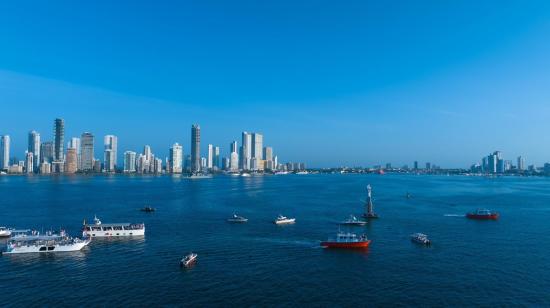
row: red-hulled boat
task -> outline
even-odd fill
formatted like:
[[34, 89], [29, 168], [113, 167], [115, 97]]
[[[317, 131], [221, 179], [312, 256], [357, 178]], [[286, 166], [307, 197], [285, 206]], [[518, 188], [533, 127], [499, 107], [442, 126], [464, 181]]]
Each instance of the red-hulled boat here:
[[497, 220], [499, 217], [499, 213], [495, 212], [491, 212], [490, 210], [484, 209], [478, 209], [474, 212], [466, 213], [466, 217], [470, 219], [487, 220]]
[[358, 249], [363, 249], [368, 247], [371, 241], [367, 239], [366, 235], [357, 236], [356, 234], [350, 233], [338, 232], [336, 238], [321, 242], [321, 246], [325, 248], [335, 248]]

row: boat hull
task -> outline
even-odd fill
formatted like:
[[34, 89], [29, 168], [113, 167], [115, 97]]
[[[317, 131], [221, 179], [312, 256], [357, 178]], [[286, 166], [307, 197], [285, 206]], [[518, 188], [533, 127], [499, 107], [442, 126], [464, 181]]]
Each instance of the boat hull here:
[[117, 237], [138, 236], [144, 236], [145, 232], [145, 228], [141, 229], [131, 230], [120, 230], [98, 231], [83, 231], [83, 234], [82, 232], [83, 237]]
[[280, 225], [289, 224], [293, 224], [295, 223], [295, 219], [287, 219], [289, 220], [274, 221], [274, 224]]
[[68, 245], [58, 245], [60, 244], [52, 245], [35, 245], [23, 246], [17, 247], [10, 251], [3, 252], [3, 254], [12, 254], [35, 253], [45, 253], [68, 252], [79, 251], [90, 243], [90, 240], [86, 240], [81, 242]]
[[482, 215], [473, 213], [469, 213], [465, 215], [467, 216], [466, 217], [470, 219], [481, 220], [496, 220], [499, 218], [499, 214], [498, 213], [494, 213], [486, 215]]
[[327, 241], [321, 242], [321, 246], [325, 248], [329, 248], [350, 249], [363, 249], [368, 247], [371, 241], [372, 240], [366, 240], [368, 241], [354, 242], [335, 242]]

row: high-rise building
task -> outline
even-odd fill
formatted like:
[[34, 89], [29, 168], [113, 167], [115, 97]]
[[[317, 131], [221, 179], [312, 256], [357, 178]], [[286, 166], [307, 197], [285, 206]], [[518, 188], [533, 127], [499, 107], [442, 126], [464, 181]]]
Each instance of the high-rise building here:
[[238, 153], [238, 146], [237, 141], [233, 141], [230, 145], [230, 153], [234, 153], [232, 152]]
[[54, 153], [53, 157], [54, 161], [64, 161], [64, 121], [63, 119], [57, 118], [54, 122]]
[[237, 171], [239, 168], [239, 163], [238, 154], [235, 152], [231, 152], [230, 156], [230, 160], [229, 167], [231, 171]]
[[519, 171], [524, 171], [525, 169], [525, 159], [521, 156], [520, 155], [517, 159], [517, 166]]
[[101, 167], [101, 160], [97, 159], [94, 158], [93, 161], [93, 172], [98, 173], [100, 173], [102, 168]]
[[272, 161], [273, 159], [273, 151], [272, 147], [265, 147], [263, 156], [266, 161]]
[[80, 170], [81, 168], [81, 152], [80, 154], [81, 148], [80, 144], [81, 146], [80, 138], [74, 137], [72, 137], [68, 143], [67, 145], [67, 149], [74, 149], [76, 150], [77, 160], [77, 170]]
[[432, 168], [432, 166], [430, 162], [427, 162], [425, 166], [426, 166], [426, 170], [431, 170]]
[[418, 170], [418, 161], [414, 161], [413, 165], [415, 170]]
[[220, 168], [220, 148], [219, 146], [215, 146], [213, 150], [213, 168], [217, 169]]
[[24, 165], [26, 174], [27, 173], [33, 173], [34, 169], [33, 156], [33, 152], [27, 151], [26, 150], [25, 157], [25, 163]]
[[496, 173], [497, 171], [498, 158], [495, 151], [495, 153], [487, 155], [487, 164], [488, 162], [487, 170], [484, 172], [492, 173]]
[[8, 135], [2, 135], [0, 139], [0, 170], [7, 170], [9, 166], [10, 150], [10, 136]]
[[228, 170], [230, 169], [229, 165], [230, 167], [230, 159], [226, 157], [225, 156], [222, 160], [222, 169], [224, 170]]
[[65, 172], [68, 173], [76, 173], [78, 168], [78, 166], [77, 149], [73, 148], [68, 148], [67, 151], [66, 155]]
[[146, 160], [150, 162], [152, 161], [153, 157], [152, 151], [150, 146], [149, 145], [145, 145], [144, 147], [143, 154], [144, 155]]
[[264, 159], [263, 156], [263, 135], [258, 133], [253, 133], [252, 136], [252, 157], [259, 161]]
[[94, 171], [94, 138], [93, 134], [89, 133], [90, 132], [86, 132], [81, 135], [81, 165], [83, 171]]
[[207, 162], [207, 166], [205, 166], [209, 169], [212, 169], [213, 165], [214, 148], [212, 144], [208, 144]]
[[40, 163], [40, 134], [37, 132], [33, 130], [33, 131], [29, 132], [28, 141], [28, 151], [32, 153], [33, 153], [33, 172], [38, 172], [39, 167]]
[[194, 124], [193, 126], [192, 124], [191, 135], [191, 170], [192, 172], [196, 172], [200, 171], [201, 167], [200, 146], [200, 127], [198, 124]]
[[40, 173], [43, 174], [50, 174], [51, 172], [51, 164], [48, 162], [42, 162], [40, 165]]
[[249, 170], [251, 166], [250, 166], [252, 155], [252, 136], [251, 134], [247, 132], [243, 132], [242, 135], [242, 143], [240, 157], [241, 169], [245, 170]]
[[169, 160], [168, 158], [169, 166], [169, 171], [172, 173], [182, 173], [183, 167], [183, 150], [182, 146], [177, 143], [176, 143], [170, 148], [169, 153]]
[[128, 151], [124, 152], [124, 172], [131, 173], [135, 172], [136, 170], [136, 152], [131, 151]]
[[200, 168], [205, 169], [207, 168], [207, 159], [205, 157], [201, 157], [200, 164]]
[[187, 172], [191, 171], [191, 167], [192, 163], [191, 155], [185, 155], [184, 164], [184, 168]]
[[115, 164], [115, 155], [113, 150], [109, 149], [105, 149], [104, 152], [104, 171], [107, 172], [114, 172], [116, 171]]
[[42, 143], [40, 149], [40, 156], [41, 162], [45, 162], [51, 164], [53, 160], [53, 142], [49, 141]]
[[111, 150], [111, 155], [110, 153], [111, 159], [109, 168], [108, 170], [106, 165], [105, 167], [106, 171], [115, 171], [117, 166], [117, 160], [118, 156], [117, 147], [117, 137], [113, 135], [106, 135], [104, 138], [104, 149], [107, 150]]

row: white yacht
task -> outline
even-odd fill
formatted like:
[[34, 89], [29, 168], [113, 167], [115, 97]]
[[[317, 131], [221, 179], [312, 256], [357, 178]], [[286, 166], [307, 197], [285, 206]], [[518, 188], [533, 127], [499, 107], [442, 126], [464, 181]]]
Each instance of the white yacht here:
[[88, 224], [84, 223], [82, 230], [83, 237], [108, 237], [131, 236], [143, 236], [145, 232], [145, 224], [118, 223], [113, 223], [105, 224], [100, 221], [95, 215], [94, 217], [94, 224]]
[[188, 179], [207, 179], [212, 178], [212, 175], [210, 174], [198, 173], [194, 173], [186, 177]]
[[289, 218], [285, 216], [281, 215], [279, 215], [274, 222], [276, 224], [290, 224], [295, 223], [296, 218]]
[[236, 215], [238, 214], [233, 214], [233, 216], [227, 219], [228, 222], [235, 223], [244, 223], [248, 221], [248, 219], [242, 216]]
[[91, 239], [90, 238], [84, 239], [69, 237], [63, 230], [58, 234], [49, 233], [46, 235], [36, 235], [16, 237], [7, 242], [7, 250], [2, 254], [40, 253], [65, 252], [78, 251], [90, 243]]
[[0, 237], [10, 237], [11, 235], [11, 229], [4, 227], [0, 227]]
[[343, 221], [340, 223], [341, 225], [356, 226], [363, 226], [367, 224], [367, 222], [366, 221], [358, 220], [354, 215], [350, 215], [350, 216], [347, 220]]

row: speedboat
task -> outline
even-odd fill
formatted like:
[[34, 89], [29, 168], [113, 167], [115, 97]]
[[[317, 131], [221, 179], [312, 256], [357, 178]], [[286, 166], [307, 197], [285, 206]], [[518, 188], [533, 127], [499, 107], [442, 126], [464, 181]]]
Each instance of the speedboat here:
[[499, 213], [490, 211], [491, 210], [485, 209], [478, 209], [474, 212], [466, 213], [466, 217], [471, 219], [486, 220], [497, 220], [499, 217]]
[[428, 246], [432, 245], [431, 244], [431, 240], [429, 240], [426, 234], [420, 233], [413, 233], [415, 234], [411, 234], [411, 241]]
[[372, 240], [368, 240], [366, 235], [357, 236], [355, 233], [350, 233], [338, 232], [335, 239], [329, 239], [326, 241], [321, 242], [321, 246], [325, 248], [333, 248], [356, 249], [363, 249], [368, 247], [371, 241]]
[[146, 212], [154, 212], [156, 209], [152, 207], [148, 206], [147, 206], [143, 208], [142, 207], [141, 211]]
[[235, 223], [244, 223], [248, 221], [248, 219], [242, 216], [236, 215], [238, 214], [233, 214], [233, 216], [227, 219], [228, 222]]
[[10, 237], [12, 233], [11, 229], [4, 227], [0, 227], [0, 237]]
[[196, 262], [197, 256], [199, 256], [195, 253], [190, 253], [184, 257], [180, 260], [180, 266], [188, 268], [189, 267]]
[[239, 176], [245, 177], [249, 177], [252, 175], [249, 173], [243, 173]]
[[281, 215], [279, 215], [274, 222], [276, 224], [291, 224], [295, 223], [296, 218], [289, 218], [285, 216]]
[[347, 220], [343, 221], [340, 223], [341, 225], [358, 226], [363, 226], [367, 224], [367, 222], [366, 221], [358, 220], [354, 215], [350, 215], [350, 216]]

